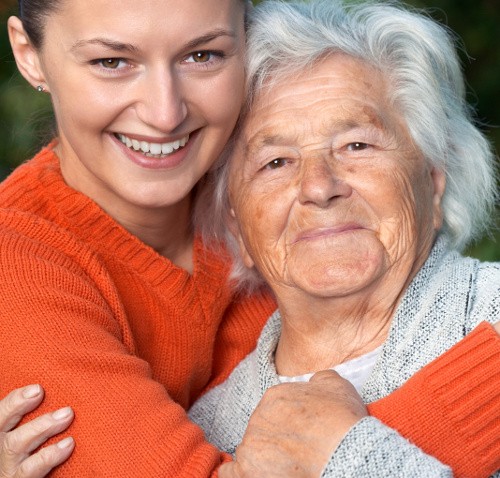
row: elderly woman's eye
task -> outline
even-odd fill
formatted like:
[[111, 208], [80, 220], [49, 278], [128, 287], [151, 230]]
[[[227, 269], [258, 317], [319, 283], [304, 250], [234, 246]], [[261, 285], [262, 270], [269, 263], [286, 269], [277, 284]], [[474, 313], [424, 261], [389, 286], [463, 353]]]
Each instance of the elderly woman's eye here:
[[274, 159], [265, 165], [265, 168], [268, 169], [277, 169], [282, 167], [287, 164], [287, 160], [283, 158], [278, 158]]
[[347, 150], [350, 151], [361, 151], [366, 149], [370, 146], [366, 143], [360, 142], [352, 142], [354, 143], [349, 143], [346, 147]]

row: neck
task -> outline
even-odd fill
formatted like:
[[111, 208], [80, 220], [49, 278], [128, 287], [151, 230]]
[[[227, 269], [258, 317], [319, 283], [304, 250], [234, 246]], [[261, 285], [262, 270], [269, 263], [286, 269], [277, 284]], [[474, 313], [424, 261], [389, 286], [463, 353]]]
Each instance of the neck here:
[[387, 337], [394, 314], [406, 289], [428, 254], [421, 254], [413, 263], [401, 268], [395, 267], [375, 282], [363, 289], [351, 294], [336, 296], [321, 296], [309, 294], [296, 287], [285, 286], [274, 288], [282, 318], [282, 332], [276, 352], [276, 367], [281, 375], [297, 375], [327, 369], [371, 351], [381, 345]]
[[193, 269], [193, 232], [191, 222], [191, 200], [188, 196], [180, 203], [164, 208], [160, 208], [156, 210], [140, 211], [138, 215], [128, 208], [125, 214], [114, 214], [113, 217], [126, 229], [146, 244], [178, 266], [192, 273]]
[[[282, 331], [276, 352], [275, 362], [279, 374], [291, 376], [314, 372], [327, 369], [371, 351], [381, 345], [387, 337], [396, 305], [374, 307], [368, 302], [356, 304], [352, 307], [332, 303], [327, 299], [322, 299], [300, 304], [294, 300], [294, 308], [278, 302], [282, 318]], [[287, 304], [293, 304], [289, 300]]]

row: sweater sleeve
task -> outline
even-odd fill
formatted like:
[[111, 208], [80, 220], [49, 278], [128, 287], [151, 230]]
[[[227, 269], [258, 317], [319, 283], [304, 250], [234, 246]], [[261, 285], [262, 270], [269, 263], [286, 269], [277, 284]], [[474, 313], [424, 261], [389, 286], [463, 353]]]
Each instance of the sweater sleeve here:
[[[75, 409], [75, 419], [69, 431], [76, 441], [76, 447], [70, 459], [51, 474], [54, 478], [90, 478], [199, 477], [215, 476], [220, 462], [231, 459], [206, 442], [202, 431], [188, 419], [184, 409], [171, 399], [162, 385], [154, 379], [150, 366], [136, 355], [130, 329], [126, 327], [125, 312], [119, 302], [104, 269], [95, 261], [88, 265], [89, 257], [70, 258], [54, 249], [45, 248], [43, 255], [37, 244], [17, 237], [13, 241], [5, 233], [1, 240], [0, 269], [0, 335], [1, 339], [0, 382], [0, 395], [27, 383], [39, 383], [46, 389], [46, 397], [41, 407], [25, 419], [68, 405]], [[77, 264], [95, 268], [92, 279]], [[101, 277], [108, 287], [96, 286], [95, 277]], [[41, 229], [42, 225], [34, 223], [32, 227]]]
[[481, 323], [477, 328], [448, 351], [422, 369], [397, 390], [384, 398], [367, 406], [371, 414], [419, 447], [426, 453], [435, 457], [452, 468], [456, 477], [480, 478], [489, 476], [500, 468], [500, 413], [500, 337], [489, 323]]
[[321, 478], [346, 478], [351, 477], [364, 478], [408, 477], [423, 478], [453, 478], [451, 469], [406, 440], [402, 436], [373, 417], [365, 417], [354, 426], [345, 436], [339, 445], [322, 473]]

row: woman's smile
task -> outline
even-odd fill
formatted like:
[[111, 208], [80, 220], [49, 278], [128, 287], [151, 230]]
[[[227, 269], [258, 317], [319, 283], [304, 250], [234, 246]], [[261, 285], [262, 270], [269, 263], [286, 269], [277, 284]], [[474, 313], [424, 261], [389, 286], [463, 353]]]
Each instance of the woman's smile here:
[[185, 162], [192, 144], [196, 140], [199, 129], [191, 134], [187, 134], [175, 140], [156, 139], [149, 137], [116, 133], [111, 135], [112, 139], [116, 142], [127, 158], [135, 164], [146, 169], [171, 169], [176, 167]]
[[345, 223], [329, 227], [322, 227], [312, 228], [302, 231], [296, 236], [292, 242], [294, 244], [303, 241], [307, 241], [319, 239], [335, 238], [342, 234], [351, 233], [365, 228], [356, 223]]
[[189, 134], [177, 140], [168, 142], [159, 140], [156, 141], [140, 139], [118, 133], [114, 135], [124, 144], [129, 148], [135, 151], [141, 151], [148, 157], [156, 157], [160, 158], [172, 153], [185, 146], [189, 139]]

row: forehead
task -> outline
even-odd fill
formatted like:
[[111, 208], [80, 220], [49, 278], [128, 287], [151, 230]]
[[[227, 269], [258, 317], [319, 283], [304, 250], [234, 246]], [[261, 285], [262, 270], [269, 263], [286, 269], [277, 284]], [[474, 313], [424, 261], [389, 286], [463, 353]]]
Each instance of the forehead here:
[[370, 125], [381, 129], [385, 128], [388, 118], [397, 113], [390, 107], [387, 96], [387, 82], [381, 72], [360, 60], [341, 54], [334, 54], [325, 59], [293, 78], [281, 79], [269, 84], [256, 96], [251, 110], [246, 117], [242, 126], [240, 139], [248, 144], [259, 142], [268, 143], [290, 135], [330, 134], [333, 128], [338, 131], [364, 125]]
[[[121, 42], [128, 38], [130, 43], [144, 39], [148, 36], [155, 39], [157, 44], [166, 44], [190, 36], [198, 36], [208, 29], [227, 28], [228, 24], [237, 29], [243, 25], [243, 2], [234, 0], [121, 0], [117, 3], [106, 0], [61, 0], [58, 9], [47, 18], [46, 33], [56, 30], [57, 38], [51, 37], [57, 41], [63, 40], [69, 35], [83, 39], [106, 34], [112, 37], [118, 37]], [[174, 49], [175, 43], [170, 45]]]

